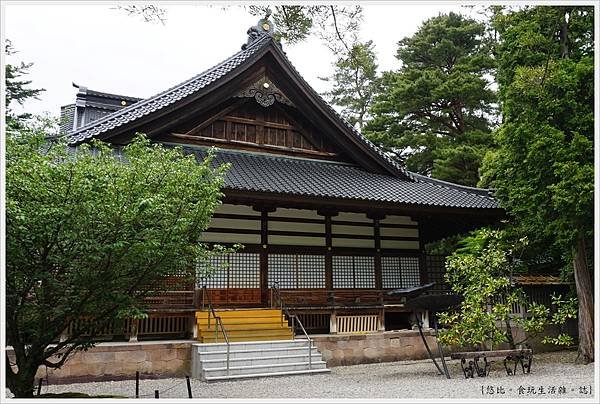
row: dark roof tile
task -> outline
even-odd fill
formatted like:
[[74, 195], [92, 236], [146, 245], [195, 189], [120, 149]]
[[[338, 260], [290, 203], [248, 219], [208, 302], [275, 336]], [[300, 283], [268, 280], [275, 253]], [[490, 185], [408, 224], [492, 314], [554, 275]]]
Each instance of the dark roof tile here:
[[[461, 208], [498, 209], [499, 205], [492, 197], [428, 182], [412, 182], [389, 175], [372, 173], [356, 166], [344, 163], [284, 157], [252, 153], [220, 150], [216, 153], [213, 164], [232, 163], [227, 175], [224, 188], [254, 191], [309, 196], [410, 204]], [[194, 153], [199, 161], [206, 156], [206, 149], [188, 146], [183, 149], [188, 153]]]

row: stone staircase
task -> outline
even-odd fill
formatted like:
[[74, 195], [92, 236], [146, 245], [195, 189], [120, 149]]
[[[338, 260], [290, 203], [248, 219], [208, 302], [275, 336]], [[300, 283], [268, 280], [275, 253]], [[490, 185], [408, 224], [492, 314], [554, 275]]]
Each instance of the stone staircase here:
[[316, 347], [312, 347], [310, 366], [309, 364], [308, 341], [304, 339], [291, 340], [255, 341], [230, 342], [230, 351], [229, 372], [227, 372], [227, 343], [197, 343], [192, 345], [192, 377], [209, 382], [261, 377], [324, 373], [330, 372]]
[[[233, 310], [215, 310], [215, 314], [220, 317], [230, 342], [255, 341], [282, 340], [293, 340], [293, 332], [281, 310], [277, 309], [235, 309]], [[222, 332], [216, 325], [215, 319], [211, 316], [209, 327], [208, 311], [196, 311], [197, 337], [199, 342], [208, 343], [215, 343], [224, 342], [224, 338]]]

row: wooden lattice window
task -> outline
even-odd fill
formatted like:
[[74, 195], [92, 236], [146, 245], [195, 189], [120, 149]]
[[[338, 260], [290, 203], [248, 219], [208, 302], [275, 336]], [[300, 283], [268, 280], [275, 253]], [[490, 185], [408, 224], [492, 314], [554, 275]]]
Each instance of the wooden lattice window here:
[[375, 288], [375, 281], [374, 258], [371, 256], [332, 256], [333, 288]]
[[325, 257], [321, 255], [280, 254], [270, 254], [268, 257], [268, 283], [271, 285], [277, 282], [280, 288], [286, 289], [305, 288], [325, 288]]
[[260, 257], [258, 253], [231, 253], [216, 257], [210, 258], [209, 265], [217, 270], [207, 277], [202, 276], [206, 267], [200, 264], [200, 273], [198, 278], [202, 282], [206, 282], [207, 287], [212, 288], [260, 288]]
[[388, 256], [381, 257], [382, 287], [385, 288], [403, 288], [420, 285], [420, 278], [419, 257]]

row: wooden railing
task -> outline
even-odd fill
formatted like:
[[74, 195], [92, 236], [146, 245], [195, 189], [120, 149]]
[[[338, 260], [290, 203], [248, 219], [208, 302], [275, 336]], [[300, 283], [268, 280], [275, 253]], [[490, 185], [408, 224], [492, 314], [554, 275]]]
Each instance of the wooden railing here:
[[377, 314], [364, 314], [359, 315], [340, 315], [336, 316], [336, 327], [338, 333], [353, 333], [374, 332], [378, 331], [379, 317]]
[[154, 295], [146, 297], [144, 301], [148, 308], [153, 310], [170, 309], [188, 309], [194, 308], [194, 297], [195, 293], [194, 290], [183, 290], [179, 291], [166, 291], [158, 292]]
[[288, 306], [294, 307], [303, 306], [319, 306], [328, 307], [332, 306], [339, 307], [366, 306], [381, 306], [385, 304], [400, 304], [404, 302], [404, 298], [386, 295], [389, 289], [382, 290], [374, 289], [336, 289], [332, 290], [320, 289], [285, 289], [280, 291], [282, 297]]

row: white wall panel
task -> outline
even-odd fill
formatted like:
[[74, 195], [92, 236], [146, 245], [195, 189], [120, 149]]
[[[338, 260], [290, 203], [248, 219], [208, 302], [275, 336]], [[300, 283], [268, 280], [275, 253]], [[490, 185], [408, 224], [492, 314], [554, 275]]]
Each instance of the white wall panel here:
[[390, 228], [380, 227], [380, 235], [383, 236], [407, 237], [419, 237], [418, 229], [396, 228]]
[[381, 248], [388, 249], [413, 249], [418, 250], [419, 248], [419, 242], [417, 241], [410, 241], [388, 240], [381, 240]]
[[337, 238], [332, 238], [332, 247], [346, 247], [367, 248], [374, 248], [374, 241], [371, 239], [359, 239]]
[[242, 234], [228, 233], [206, 232], [206, 231], [202, 234], [201, 241], [205, 242], [226, 243], [257, 244], [261, 244], [261, 238], [259, 234]]
[[337, 234], [363, 235], [370, 237], [373, 237], [374, 233], [374, 230], [372, 226], [360, 226], [340, 225], [332, 224], [332, 233]]
[[326, 246], [325, 237], [315, 237], [293, 236], [269, 235], [268, 240], [269, 244], [274, 245], [289, 245], [312, 246]]
[[235, 219], [215, 218], [213, 217], [210, 222], [210, 227], [224, 228], [233, 229], [238, 229], [261, 230], [261, 224], [260, 220], [251, 220]]

